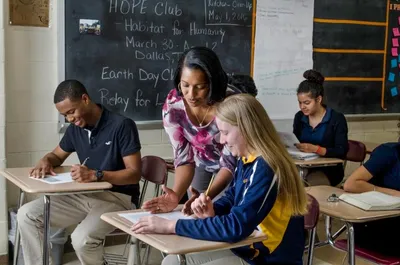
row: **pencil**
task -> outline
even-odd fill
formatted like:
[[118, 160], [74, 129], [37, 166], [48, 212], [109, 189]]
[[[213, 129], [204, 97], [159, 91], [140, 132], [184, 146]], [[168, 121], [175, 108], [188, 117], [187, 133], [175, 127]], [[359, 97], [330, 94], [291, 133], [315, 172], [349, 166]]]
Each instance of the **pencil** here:
[[205, 193], [206, 198], [207, 197], [210, 189], [214, 180], [216, 174], [213, 174], [212, 178], [211, 179], [207, 189]]

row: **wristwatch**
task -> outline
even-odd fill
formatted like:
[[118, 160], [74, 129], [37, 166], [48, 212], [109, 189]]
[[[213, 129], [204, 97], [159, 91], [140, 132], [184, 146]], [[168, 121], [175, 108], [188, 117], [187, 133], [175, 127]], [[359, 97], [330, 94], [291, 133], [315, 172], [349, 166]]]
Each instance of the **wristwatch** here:
[[98, 182], [102, 180], [104, 176], [104, 172], [101, 170], [96, 170], [95, 175], [97, 179], [97, 183]]

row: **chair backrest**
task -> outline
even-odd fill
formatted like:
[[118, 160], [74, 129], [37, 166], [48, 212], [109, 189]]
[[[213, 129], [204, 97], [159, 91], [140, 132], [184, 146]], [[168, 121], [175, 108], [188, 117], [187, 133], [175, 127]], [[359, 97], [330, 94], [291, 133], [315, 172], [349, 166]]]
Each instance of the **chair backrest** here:
[[312, 196], [308, 194], [308, 198], [309, 202], [308, 207], [308, 212], [304, 217], [304, 228], [308, 230], [315, 228], [318, 222], [319, 216], [319, 204], [317, 200]]
[[155, 190], [153, 196], [154, 197], [158, 196], [160, 192], [160, 185], [167, 183], [168, 175], [167, 165], [164, 159], [157, 156], [144, 156], [142, 159], [142, 182], [143, 180], [142, 188], [140, 194], [138, 205], [139, 209], [142, 205], [147, 191], [148, 182], [155, 184]]
[[366, 155], [366, 147], [364, 143], [358, 141], [352, 140], [348, 140], [349, 149], [346, 155], [346, 159], [347, 161], [356, 162], [362, 163], [365, 159]]
[[145, 180], [152, 182], [152, 183], [160, 185], [165, 183], [167, 179], [167, 165], [164, 159], [161, 158], [157, 156], [144, 156], [142, 159], [142, 178]]

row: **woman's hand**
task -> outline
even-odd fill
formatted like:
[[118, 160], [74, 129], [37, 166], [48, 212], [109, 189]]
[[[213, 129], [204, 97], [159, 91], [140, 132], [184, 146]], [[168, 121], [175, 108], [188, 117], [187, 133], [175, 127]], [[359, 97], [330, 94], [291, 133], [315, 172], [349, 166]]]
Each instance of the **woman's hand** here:
[[192, 203], [200, 196], [200, 193], [195, 189], [191, 186], [190, 187], [190, 191], [192, 194], [191, 198], [185, 203], [182, 209], [182, 213], [189, 216], [193, 214], [193, 212], [191, 208]]
[[152, 199], [143, 203], [142, 208], [143, 209], [152, 213], [152, 214], [157, 213], [163, 213], [170, 212], [175, 209], [178, 205], [179, 201], [178, 195], [171, 189], [167, 188], [164, 184], [162, 188], [164, 192], [165, 193], [160, 196]]
[[214, 217], [215, 213], [213, 207], [212, 199], [203, 193], [192, 203], [191, 208], [196, 217], [202, 219], [209, 217]]
[[155, 233], [156, 234], [174, 234], [175, 232], [176, 220], [170, 220], [156, 216], [147, 216], [139, 219], [139, 221], [131, 227], [131, 230], [136, 233], [139, 234]]
[[307, 143], [297, 143], [299, 144], [295, 144], [295, 145], [300, 151], [308, 153], [314, 153], [318, 150], [318, 146], [316, 145], [311, 144]]

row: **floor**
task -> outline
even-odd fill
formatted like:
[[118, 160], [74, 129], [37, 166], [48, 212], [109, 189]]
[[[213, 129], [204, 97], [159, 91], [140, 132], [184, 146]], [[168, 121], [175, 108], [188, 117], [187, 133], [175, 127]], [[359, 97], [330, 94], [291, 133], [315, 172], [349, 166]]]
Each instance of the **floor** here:
[[[338, 250], [336, 250], [329, 246], [327, 246], [316, 249], [314, 255], [314, 265], [347, 264], [346, 253]], [[161, 254], [156, 250], [152, 250], [149, 261], [149, 265], [156, 265], [161, 264], [162, 259]], [[64, 265], [80, 265], [74, 253], [68, 253], [64, 255]], [[106, 250], [107, 253], [122, 253], [125, 245], [116, 245], [118, 246], [107, 247]], [[318, 226], [318, 234], [320, 239], [323, 240], [325, 239], [324, 234], [324, 223], [322, 219], [321, 219]], [[356, 258], [356, 265], [369, 265], [373, 264], [361, 259]], [[332, 222], [333, 231], [334, 231], [343, 225], [339, 222]], [[343, 233], [342, 237], [346, 235]]]

